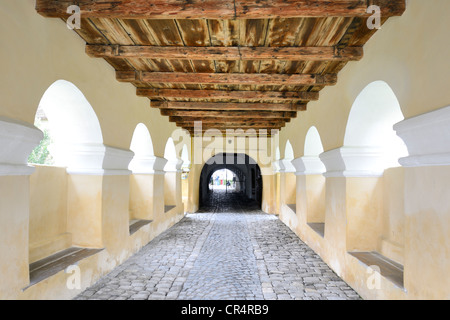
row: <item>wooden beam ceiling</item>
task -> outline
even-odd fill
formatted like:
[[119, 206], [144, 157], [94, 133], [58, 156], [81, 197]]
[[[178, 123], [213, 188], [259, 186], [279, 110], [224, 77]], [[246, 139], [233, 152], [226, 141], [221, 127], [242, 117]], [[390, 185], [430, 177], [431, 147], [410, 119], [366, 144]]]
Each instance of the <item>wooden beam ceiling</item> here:
[[[79, 0], [75, 2], [81, 9], [81, 14], [87, 18], [111, 18], [134, 19], [245, 19], [291, 18], [312, 17], [368, 17], [372, 14], [367, 12], [368, 5], [379, 5], [382, 15], [387, 17], [401, 15], [405, 9], [405, 2], [392, 0], [337, 0], [333, 1], [325, 0], [196, 0], [185, 1], [181, 0], [100, 0], [96, 1], [88, 0]], [[74, 0], [36, 0], [36, 11], [46, 17], [68, 17], [67, 8], [74, 4]]]
[[115, 69], [117, 81], [134, 84], [137, 96], [149, 98], [151, 107], [160, 109], [161, 115], [167, 116], [170, 121], [194, 134], [195, 121], [203, 121], [203, 132], [215, 127], [224, 134], [227, 129], [269, 129], [269, 136], [282, 128], [301, 112], [307, 110], [308, 102], [319, 100], [319, 93], [324, 87], [337, 84], [338, 74], [347, 64], [363, 59], [363, 47], [378, 29], [368, 28], [367, 22], [374, 12], [367, 9], [373, 4], [381, 9], [381, 25], [391, 17], [402, 15], [406, 8], [406, 0], [167, 0], [36, 0], [36, 11], [43, 16], [67, 20], [71, 13], [67, 13], [68, 7], [74, 4], [80, 7], [81, 29], [73, 30], [86, 41], [85, 51], [91, 57], [102, 58]]
[[[221, 111], [213, 110], [204, 111], [200, 110], [181, 110], [161, 109], [160, 111], [161, 115], [166, 116], [193, 117], [206, 118], [210, 117], [219, 118], [241, 117], [243, 119], [249, 119], [249, 114], [245, 111], [229, 111], [219, 110]], [[297, 115], [296, 112], [276, 111], [261, 111], [259, 112], [254, 112], [250, 118], [250, 119], [269, 118], [296, 118]], [[220, 123], [218, 119], [217, 123]]]
[[280, 100], [289, 102], [294, 101], [317, 101], [319, 97], [319, 92], [313, 92], [299, 91], [295, 92], [281, 91], [256, 91], [248, 90], [244, 91], [206, 90], [196, 90], [174, 89], [141, 88], [140, 88], [137, 88], [137, 95], [143, 97], [147, 97], [151, 99], [171, 99], [175, 98], [192, 99], [215, 99], [244, 100]]
[[337, 81], [337, 74], [274, 74], [252, 73], [197, 73], [175, 72], [149, 72], [141, 71], [137, 72], [133, 71], [116, 71], [116, 79], [121, 82], [157, 83], [159, 82], [168, 83], [193, 84], [222, 84], [255, 85], [292, 85], [303, 86], [326, 85], [335, 85]]
[[289, 111], [293, 112], [306, 110], [306, 104], [292, 104], [256, 103], [239, 103], [227, 102], [223, 103], [209, 102], [158, 102], [154, 101], [150, 103], [152, 107], [164, 109], [189, 110], [221, 110], [225, 111], [230, 110], [257, 111]]
[[307, 61], [357, 61], [361, 59], [363, 55], [363, 51], [362, 47], [345, 47], [341, 49], [337, 47], [241, 47], [169, 47], [147, 46], [95, 45], [86, 45], [86, 52], [90, 57], [105, 58], [137, 58], [160, 59], [213, 60], [281, 60], [296, 61], [300, 60]]

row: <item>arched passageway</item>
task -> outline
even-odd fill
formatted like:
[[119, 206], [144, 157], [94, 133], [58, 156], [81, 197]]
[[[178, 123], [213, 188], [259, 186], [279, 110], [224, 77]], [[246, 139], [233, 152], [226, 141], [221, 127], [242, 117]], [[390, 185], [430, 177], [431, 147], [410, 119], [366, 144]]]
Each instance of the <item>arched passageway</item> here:
[[232, 207], [239, 204], [243, 201], [249, 201], [260, 209], [262, 200], [262, 178], [261, 171], [257, 163], [251, 158], [244, 154], [234, 154], [220, 153], [209, 159], [205, 164], [202, 170], [200, 178], [199, 202], [201, 209], [210, 205], [212, 200], [217, 200], [219, 197], [221, 205]]

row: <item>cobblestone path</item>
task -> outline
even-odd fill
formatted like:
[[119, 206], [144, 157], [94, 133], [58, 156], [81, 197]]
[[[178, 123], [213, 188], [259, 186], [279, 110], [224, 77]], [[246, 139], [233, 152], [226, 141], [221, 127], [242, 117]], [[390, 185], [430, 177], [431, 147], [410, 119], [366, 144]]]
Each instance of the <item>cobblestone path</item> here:
[[156, 238], [132, 257], [75, 298], [79, 300], [90, 299], [143, 299], [154, 300], [161, 299], [194, 300], [289, 300], [298, 299], [309, 300], [338, 299], [345, 300], [361, 298], [343, 281], [307, 246], [286, 226], [275, 216], [266, 214], [256, 208], [252, 202], [245, 201], [237, 194], [216, 193], [207, 207], [194, 214], [189, 214], [177, 224]]

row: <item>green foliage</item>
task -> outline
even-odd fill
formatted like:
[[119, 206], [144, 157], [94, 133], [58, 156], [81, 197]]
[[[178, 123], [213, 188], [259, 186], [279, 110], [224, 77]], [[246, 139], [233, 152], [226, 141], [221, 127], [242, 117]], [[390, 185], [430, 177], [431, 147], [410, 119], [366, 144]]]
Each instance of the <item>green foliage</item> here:
[[28, 163], [33, 164], [51, 165], [54, 163], [51, 155], [48, 149], [48, 147], [51, 143], [52, 142], [48, 129], [45, 129], [39, 128], [43, 131], [44, 137], [41, 141], [39, 145], [32, 151], [28, 159]]

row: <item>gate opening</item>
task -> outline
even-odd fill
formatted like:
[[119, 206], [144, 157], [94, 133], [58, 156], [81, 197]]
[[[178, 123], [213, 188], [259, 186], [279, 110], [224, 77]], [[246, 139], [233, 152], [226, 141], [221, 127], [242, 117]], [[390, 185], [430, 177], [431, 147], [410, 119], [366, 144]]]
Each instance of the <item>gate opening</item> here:
[[206, 206], [210, 206], [212, 201], [220, 199], [220, 205], [230, 207], [241, 205], [235, 200], [240, 198], [239, 202], [246, 202], [246, 206], [251, 203], [261, 208], [262, 198], [262, 178], [261, 171], [257, 163], [251, 158], [244, 154], [236, 154], [222, 153], [213, 157], [206, 162], [202, 170], [200, 178], [200, 193], [199, 201], [200, 209]]

